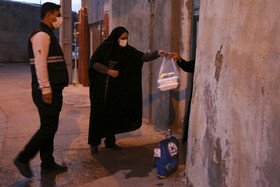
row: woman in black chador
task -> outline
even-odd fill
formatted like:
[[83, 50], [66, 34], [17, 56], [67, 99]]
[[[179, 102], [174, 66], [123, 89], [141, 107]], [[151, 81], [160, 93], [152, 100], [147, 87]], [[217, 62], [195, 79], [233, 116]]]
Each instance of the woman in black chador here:
[[142, 70], [143, 62], [151, 61], [161, 56], [165, 56], [168, 54], [162, 50], [146, 53], [141, 52], [127, 44], [128, 36], [128, 31], [123, 27], [118, 27], [113, 30], [109, 36], [97, 49], [94, 53], [91, 58], [89, 71], [91, 108], [89, 130], [88, 142], [91, 146], [91, 153], [98, 153], [98, 146], [101, 142], [101, 138], [105, 138], [105, 144], [106, 148], [111, 148], [115, 150], [122, 150], [116, 143], [115, 134], [132, 131], [138, 129], [142, 123]]

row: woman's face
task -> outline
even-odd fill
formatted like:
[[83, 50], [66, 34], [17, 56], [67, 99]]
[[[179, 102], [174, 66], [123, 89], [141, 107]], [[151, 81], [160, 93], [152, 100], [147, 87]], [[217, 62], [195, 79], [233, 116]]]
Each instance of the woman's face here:
[[128, 33], [126, 32], [124, 33], [119, 37], [118, 42], [121, 47], [125, 47], [127, 44], [128, 37]]

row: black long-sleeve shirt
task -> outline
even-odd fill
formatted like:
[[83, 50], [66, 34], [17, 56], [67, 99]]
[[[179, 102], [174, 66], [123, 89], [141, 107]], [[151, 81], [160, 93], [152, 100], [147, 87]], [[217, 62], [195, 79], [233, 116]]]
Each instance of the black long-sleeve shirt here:
[[176, 61], [178, 66], [184, 71], [186, 72], [190, 72], [192, 73], [194, 72], [195, 64], [195, 59], [190, 61], [187, 61], [183, 59], [182, 60], [180, 63], [178, 60]]

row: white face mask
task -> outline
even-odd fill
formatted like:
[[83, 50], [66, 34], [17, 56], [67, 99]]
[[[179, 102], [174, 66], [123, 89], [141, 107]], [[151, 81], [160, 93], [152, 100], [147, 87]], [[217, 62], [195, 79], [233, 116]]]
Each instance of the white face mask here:
[[61, 27], [63, 19], [62, 17], [56, 17], [56, 21], [51, 23], [54, 25], [52, 26], [56, 29], [59, 29]]
[[125, 47], [127, 44], [128, 40], [120, 40], [119, 44], [121, 47]]

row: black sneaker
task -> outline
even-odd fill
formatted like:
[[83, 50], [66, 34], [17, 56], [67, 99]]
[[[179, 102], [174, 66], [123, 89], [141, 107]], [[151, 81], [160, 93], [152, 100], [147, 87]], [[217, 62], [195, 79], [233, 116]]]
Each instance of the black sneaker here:
[[52, 163], [54, 164], [50, 164], [52, 165], [46, 168], [44, 167], [45, 168], [41, 168], [41, 175], [52, 174], [57, 174], [55, 175], [66, 172], [68, 170], [67, 166], [62, 166], [55, 163]]
[[120, 151], [122, 148], [116, 144], [115, 143], [111, 145], [110, 144], [105, 146], [107, 147], [105, 148], [111, 148], [111, 149]]
[[18, 169], [23, 176], [27, 178], [32, 178], [33, 174], [32, 176], [32, 172], [30, 168], [29, 163], [25, 163], [21, 162], [17, 159], [15, 159], [14, 162], [14, 164]]

